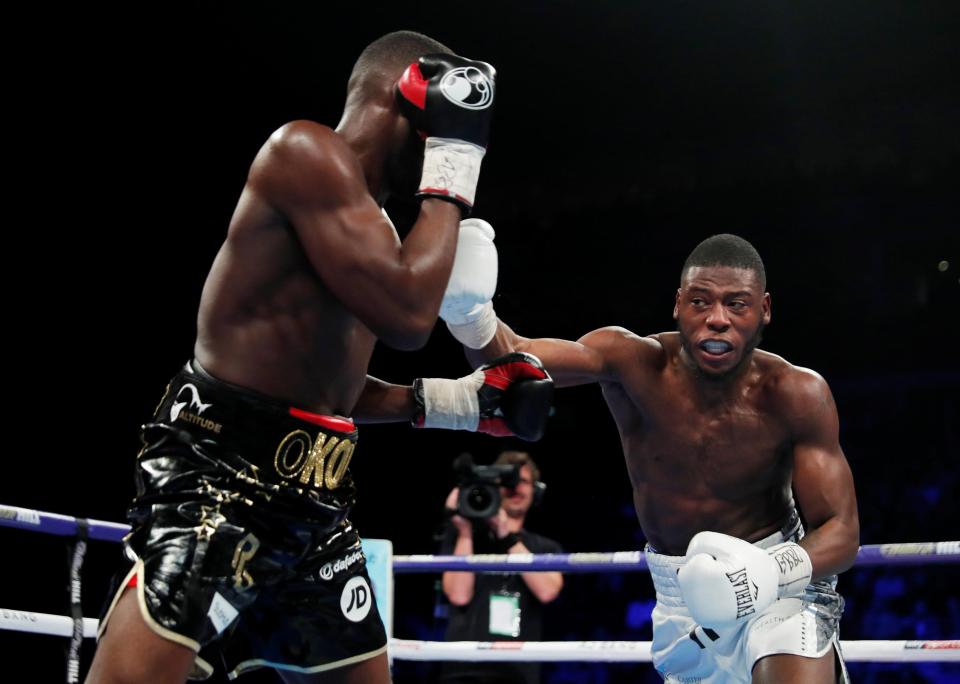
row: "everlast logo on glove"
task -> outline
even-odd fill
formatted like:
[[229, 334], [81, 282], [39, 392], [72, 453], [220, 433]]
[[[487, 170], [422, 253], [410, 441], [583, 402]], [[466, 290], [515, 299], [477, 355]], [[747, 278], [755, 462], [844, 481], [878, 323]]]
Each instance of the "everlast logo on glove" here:
[[737, 608], [736, 620], [755, 612], [754, 601], [758, 592], [758, 588], [754, 585], [755, 591], [754, 595], [751, 595], [746, 568], [731, 573], [727, 573], [727, 577], [734, 588]]
[[282, 478], [296, 480], [301, 484], [321, 489], [335, 490], [339, 486], [347, 470], [355, 448], [355, 442], [318, 431], [315, 442], [305, 430], [297, 430], [286, 435], [277, 448], [274, 460], [275, 470]]

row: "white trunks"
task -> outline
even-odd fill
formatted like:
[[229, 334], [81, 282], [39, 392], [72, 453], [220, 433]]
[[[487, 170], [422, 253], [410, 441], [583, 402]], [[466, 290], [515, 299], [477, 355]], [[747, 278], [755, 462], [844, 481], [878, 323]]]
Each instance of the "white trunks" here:
[[[652, 616], [653, 628], [652, 658], [655, 667], [668, 684], [691, 684], [750, 683], [753, 665], [763, 657], [776, 654], [791, 654], [814, 658], [822, 657], [833, 645], [842, 674], [841, 681], [849, 681], [839, 648], [839, 622], [845, 602], [836, 591], [836, 575], [809, 584], [802, 597], [777, 600], [770, 608], [734, 629], [718, 633], [698, 626], [684, 605], [676, 578], [677, 570], [683, 563], [683, 556], [668, 556], [657, 553], [647, 546], [646, 556], [656, 592], [657, 602]], [[797, 541], [805, 534], [798, 517], [793, 515], [785, 528], [754, 544], [762, 549], [788, 540]]]

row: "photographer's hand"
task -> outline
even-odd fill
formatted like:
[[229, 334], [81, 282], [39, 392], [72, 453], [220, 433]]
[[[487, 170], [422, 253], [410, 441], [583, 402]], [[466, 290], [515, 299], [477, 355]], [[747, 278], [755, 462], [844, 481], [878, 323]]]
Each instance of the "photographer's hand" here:
[[[487, 519], [488, 524], [494, 532], [498, 542], [504, 547], [500, 552], [510, 554], [518, 554], [531, 553], [530, 549], [525, 545], [520, 534], [520, 529], [510, 529], [516, 526], [501, 506], [496, 515]], [[563, 586], [563, 575], [559, 572], [524, 572], [521, 576], [526, 585], [538, 600], [543, 603], [551, 602], [556, 598]]]
[[[470, 538], [472, 543], [472, 526], [470, 521], [463, 517], [457, 514], [460, 488], [456, 487], [449, 494], [445, 503], [445, 510], [449, 515], [450, 521], [456, 529], [459, 537], [466, 537]], [[457, 554], [455, 551], [455, 555], [466, 555], [464, 554]]]
[[511, 528], [510, 519], [505, 511], [501, 506], [498, 510], [497, 514], [487, 519], [487, 523], [493, 532], [497, 540], [501, 540], [508, 536], [513, 531]]

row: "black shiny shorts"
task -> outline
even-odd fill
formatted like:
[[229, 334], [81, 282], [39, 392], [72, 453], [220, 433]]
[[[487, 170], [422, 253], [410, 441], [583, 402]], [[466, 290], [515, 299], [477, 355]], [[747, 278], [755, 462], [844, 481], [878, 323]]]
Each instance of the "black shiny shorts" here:
[[104, 631], [114, 605], [125, 588], [135, 585], [141, 612], [151, 629], [163, 637], [199, 651], [196, 675], [212, 671], [207, 650], [218, 650], [231, 676], [262, 666], [311, 671], [328, 670], [385, 652], [386, 634], [375, 603], [358, 534], [346, 518], [356, 495], [348, 469], [358, 435], [350, 421], [308, 413], [212, 378], [192, 362], [172, 380], [154, 416], [141, 432], [144, 445], [137, 459], [137, 496], [127, 514], [133, 529], [124, 542], [128, 567], [118, 575], [100, 629]]

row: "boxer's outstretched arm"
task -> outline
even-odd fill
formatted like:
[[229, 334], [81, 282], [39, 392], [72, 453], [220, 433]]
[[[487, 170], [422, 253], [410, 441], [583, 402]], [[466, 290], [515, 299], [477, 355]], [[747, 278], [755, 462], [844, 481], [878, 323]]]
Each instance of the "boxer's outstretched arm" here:
[[243, 195], [256, 194], [291, 224], [314, 270], [337, 299], [384, 343], [402, 350], [422, 347], [434, 325], [452, 267], [459, 227], [460, 209], [452, 203], [436, 199], [423, 199], [418, 219], [403, 243], [370, 194], [360, 164], [346, 144], [332, 130], [311, 122], [297, 121], [285, 126], [275, 133], [256, 157]]
[[526, 352], [539, 358], [559, 388], [599, 382], [617, 382], [625, 363], [638, 354], [648, 345], [642, 338], [622, 328], [608, 327], [595, 330], [574, 341], [551, 338], [530, 339], [517, 335], [503, 320], [498, 320], [496, 333], [491, 341], [481, 350], [464, 349], [473, 366], [513, 351]]
[[811, 557], [814, 580], [844, 571], [853, 565], [859, 546], [859, 524], [855, 491], [851, 470], [839, 444], [839, 421], [833, 397], [825, 380], [814, 372], [798, 369], [783, 385], [787, 414], [794, 432], [794, 462], [793, 487], [797, 502], [808, 526], [807, 534], [800, 543]]

